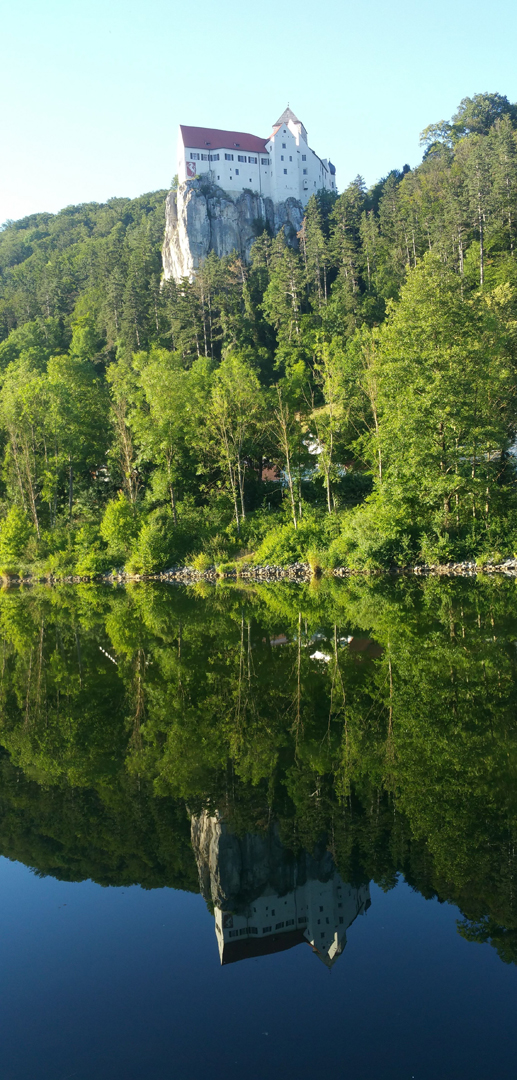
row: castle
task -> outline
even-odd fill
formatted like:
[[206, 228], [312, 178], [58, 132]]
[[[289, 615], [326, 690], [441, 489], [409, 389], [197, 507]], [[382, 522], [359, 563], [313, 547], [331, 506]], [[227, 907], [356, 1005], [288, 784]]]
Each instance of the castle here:
[[288, 106], [274, 126], [272, 134], [266, 139], [242, 132], [180, 125], [178, 140], [178, 179], [181, 184], [208, 173], [211, 180], [226, 192], [234, 196], [246, 190], [250, 190], [279, 204], [292, 197], [305, 207], [311, 195], [320, 190], [336, 191], [336, 175], [334, 165], [327, 159], [322, 159], [308, 146], [306, 129]]

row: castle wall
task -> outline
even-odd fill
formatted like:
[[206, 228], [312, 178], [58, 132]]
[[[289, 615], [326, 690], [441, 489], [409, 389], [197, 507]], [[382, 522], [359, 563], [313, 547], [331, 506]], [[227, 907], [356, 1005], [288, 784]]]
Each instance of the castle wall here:
[[[180, 184], [186, 183], [198, 176], [207, 176], [224, 191], [233, 196], [248, 190], [279, 203], [294, 198], [305, 206], [312, 194], [321, 189], [336, 190], [335, 174], [326, 159], [322, 159], [308, 146], [306, 130], [300, 121], [290, 118], [277, 125], [268, 141], [243, 133], [195, 128], [180, 128], [178, 139], [178, 176]], [[227, 145], [221, 145], [222, 138], [229, 140]]]

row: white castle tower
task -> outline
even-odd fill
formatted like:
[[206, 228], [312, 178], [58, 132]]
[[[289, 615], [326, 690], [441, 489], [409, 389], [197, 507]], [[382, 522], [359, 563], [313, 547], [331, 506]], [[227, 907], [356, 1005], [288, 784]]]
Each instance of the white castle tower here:
[[326, 158], [322, 159], [308, 146], [306, 129], [288, 106], [275, 124], [271, 135], [266, 139], [244, 132], [180, 125], [178, 140], [178, 179], [180, 184], [209, 172], [211, 180], [229, 194], [235, 196], [247, 190], [281, 204], [291, 197], [306, 206], [311, 195], [320, 190], [336, 191], [336, 175], [334, 165]]

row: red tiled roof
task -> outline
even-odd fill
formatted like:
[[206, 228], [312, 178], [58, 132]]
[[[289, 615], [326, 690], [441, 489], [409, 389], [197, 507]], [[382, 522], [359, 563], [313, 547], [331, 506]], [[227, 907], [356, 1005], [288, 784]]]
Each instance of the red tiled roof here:
[[267, 139], [263, 139], [247, 133], [217, 129], [179, 125], [185, 147], [209, 151], [223, 148], [230, 150], [234, 149], [257, 153], [264, 153]]

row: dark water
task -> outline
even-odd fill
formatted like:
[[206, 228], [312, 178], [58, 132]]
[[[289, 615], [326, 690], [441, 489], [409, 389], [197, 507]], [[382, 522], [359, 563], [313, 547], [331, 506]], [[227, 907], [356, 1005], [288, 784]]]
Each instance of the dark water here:
[[126, 590], [87, 588], [0, 593], [0, 970], [0, 1080], [143, 1080], [220, 1078], [348, 1077], [427, 1080], [488, 1080], [515, 1076], [517, 992], [517, 784], [517, 623], [514, 581], [374, 581], [251, 589], [138, 585]]

